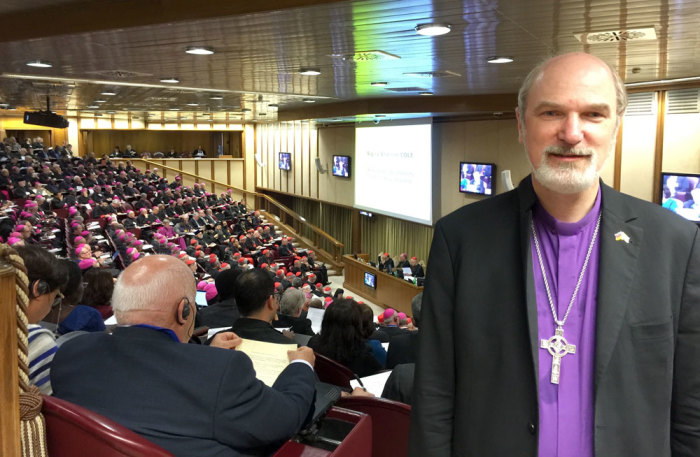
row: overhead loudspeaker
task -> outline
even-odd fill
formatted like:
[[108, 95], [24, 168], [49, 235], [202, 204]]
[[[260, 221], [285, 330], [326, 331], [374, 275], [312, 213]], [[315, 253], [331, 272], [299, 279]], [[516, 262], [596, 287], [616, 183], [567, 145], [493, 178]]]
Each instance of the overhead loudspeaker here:
[[316, 157], [315, 160], [315, 164], [317, 169], [319, 173], [323, 174], [327, 172], [327, 169], [324, 169], [324, 167], [322, 165], [320, 158]]
[[501, 172], [501, 177], [506, 191], [514, 190], [514, 186], [512, 182], [510, 170], [504, 170], [502, 171]]

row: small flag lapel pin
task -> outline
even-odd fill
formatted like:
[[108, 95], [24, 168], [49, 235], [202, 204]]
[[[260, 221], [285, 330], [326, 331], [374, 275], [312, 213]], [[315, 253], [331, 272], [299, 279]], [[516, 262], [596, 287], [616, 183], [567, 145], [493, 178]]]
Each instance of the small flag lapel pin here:
[[630, 240], [630, 238], [625, 232], [621, 231], [620, 231], [616, 233], [615, 234], [615, 240], [618, 241], [623, 241], [628, 244], [629, 244]]

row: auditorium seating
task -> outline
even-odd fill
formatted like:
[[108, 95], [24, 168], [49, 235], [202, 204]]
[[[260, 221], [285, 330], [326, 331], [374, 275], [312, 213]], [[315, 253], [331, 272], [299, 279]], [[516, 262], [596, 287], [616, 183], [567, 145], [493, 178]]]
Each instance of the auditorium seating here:
[[315, 369], [320, 381], [346, 388], [351, 388], [350, 381], [357, 378], [351, 370], [339, 363], [325, 356], [315, 352]]
[[51, 457], [172, 457], [171, 453], [145, 439], [136, 433], [98, 414], [72, 403], [50, 396], [43, 396], [43, 403], [42, 412], [45, 418], [47, 434], [47, 449]]

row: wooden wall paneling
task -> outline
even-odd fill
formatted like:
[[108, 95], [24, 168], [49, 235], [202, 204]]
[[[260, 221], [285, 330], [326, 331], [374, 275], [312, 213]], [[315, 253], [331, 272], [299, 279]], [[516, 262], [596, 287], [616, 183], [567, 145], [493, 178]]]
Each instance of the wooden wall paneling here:
[[[309, 122], [307, 124], [308, 128], [307, 133], [308, 148], [307, 149], [308, 151], [307, 155], [314, 158], [318, 156], [318, 147], [317, 128]], [[315, 181], [315, 185], [314, 187], [316, 190], [315, 195], [309, 195], [319, 199], [318, 184], [320, 177], [319, 173], [310, 172], [311, 180]]]
[[667, 91], [661, 91], [658, 93], [657, 106], [658, 106], [657, 113], [656, 135], [655, 150], [653, 165], [652, 201], [656, 203], [660, 203], [660, 195], [657, 189], [660, 189], [660, 174], [662, 169], [664, 150], [664, 124], [666, 113]]

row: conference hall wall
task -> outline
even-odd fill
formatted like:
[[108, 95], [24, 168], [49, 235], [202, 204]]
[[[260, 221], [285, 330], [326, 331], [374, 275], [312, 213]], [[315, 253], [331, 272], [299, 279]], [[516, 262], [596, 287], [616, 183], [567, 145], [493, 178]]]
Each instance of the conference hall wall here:
[[200, 145], [206, 150], [208, 157], [216, 157], [217, 146], [223, 144], [225, 154], [237, 158], [242, 157], [241, 146], [241, 131], [235, 131], [222, 132], [210, 131], [170, 130], [166, 131], [134, 130], [81, 130], [86, 152], [95, 152], [98, 156], [111, 153], [117, 145], [124, 151], [126, 144], [131, 144], [132, 148], [138, 152], [148, 151], [152, 153], [159, 151], [165, 153], [174, 147], [177, 152], [191, 152]]

